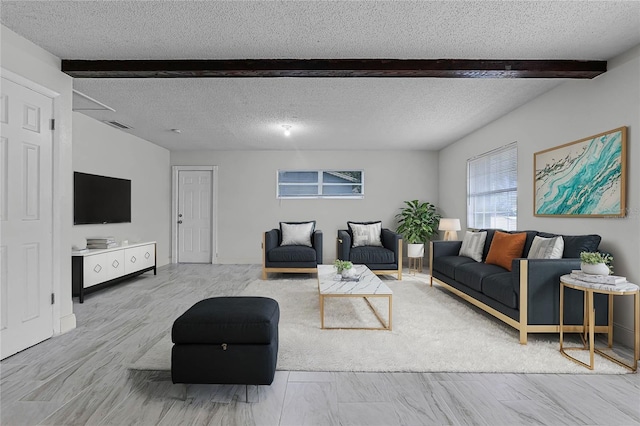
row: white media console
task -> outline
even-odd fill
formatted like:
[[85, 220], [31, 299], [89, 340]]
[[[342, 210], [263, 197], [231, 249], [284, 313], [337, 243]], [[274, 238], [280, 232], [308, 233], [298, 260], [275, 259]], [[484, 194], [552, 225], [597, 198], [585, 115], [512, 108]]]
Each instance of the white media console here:
[[156, 241], [124, 245], [107, 249], [92, 249], [81, 252], [73, 252], [72, 257], [72, 274], [73, 296], [78, 296], [81, 304], [84, 300], [84, 295], [107, 286], [151, 270], [156, 274]]

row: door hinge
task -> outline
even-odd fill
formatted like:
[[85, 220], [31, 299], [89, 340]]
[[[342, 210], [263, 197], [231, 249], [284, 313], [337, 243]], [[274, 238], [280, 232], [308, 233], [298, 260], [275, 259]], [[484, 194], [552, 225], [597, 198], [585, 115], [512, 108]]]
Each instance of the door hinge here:
[[53, 293], [51, 293], [51, 304], [53, 305], [55, 302], [55, 294]]
[[50, 130], [55, 130], [55, 119], [51, 119], [50, 122]]

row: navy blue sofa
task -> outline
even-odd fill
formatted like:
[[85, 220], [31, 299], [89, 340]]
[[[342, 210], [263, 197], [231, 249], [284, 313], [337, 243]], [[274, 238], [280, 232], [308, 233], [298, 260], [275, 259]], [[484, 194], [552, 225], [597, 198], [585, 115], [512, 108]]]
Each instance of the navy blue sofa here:
[[[579, 257], [581, 251], [597, 251], [601, 238], [597, 235], [563, 236], [564, 244], [563, 259], [526, 259], [535, 235], [549, 239], [557, 235], [535, 231], [513, 231], [509, 233], [526, 232], [527, 235], [522, 258], [513, 259], [511, 272], [497, 265], [484, 263], [496, 229], [483, 229], [487, 234], [483, 251], [482, 262], [477, 262], [471, 258], [458, 255], [463, 241], [432, 241], [430, 245], [430, 266], [431, 284], [436, 283], [462, 298], [520, 331], [520, 343], [527, 344], [527, 333], [559, 333], [559, 277], [581, 267]], [[565, 295], [564, 332], [582, 332], [584, 312], [583, 293], [572, 289], [567, 289]], [[606, 295], [595, 295], [596, 323], [596, 332], [607, 332], [608, 306]]]

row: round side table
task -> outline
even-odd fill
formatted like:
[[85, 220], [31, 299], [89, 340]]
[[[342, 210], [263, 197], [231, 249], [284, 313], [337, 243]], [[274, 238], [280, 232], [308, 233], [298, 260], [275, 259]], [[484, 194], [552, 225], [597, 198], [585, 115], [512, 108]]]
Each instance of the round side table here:
[[[592, 370], [594, 369], [594, 354], [596, 353], [616, 363], [633, 371], [637, 370], [638, 359], [640, 355], [640, 286], [629, 282], [613, 285], [587, 282], [575, 279], [568, 275], [562, 275], [560, 279], [560, 352], [569, 359]], [[595, 347], [594, 339], [595, 331], [595, 320], [594, 297], [595, 293], [608, 295], [608, 348], [613, 348], [613, 296], [634, 296], [634, 358], [631, 364], [627, 364], [615, 358]], [[563, 334], [564, 298], [565, 288], [570, 288], [584, 292], [585, 304], [582, 335], [583, 347], [569, 348], [563, 348]], [[568, 350], [589, 350], [589, 365], [567, 354]]]

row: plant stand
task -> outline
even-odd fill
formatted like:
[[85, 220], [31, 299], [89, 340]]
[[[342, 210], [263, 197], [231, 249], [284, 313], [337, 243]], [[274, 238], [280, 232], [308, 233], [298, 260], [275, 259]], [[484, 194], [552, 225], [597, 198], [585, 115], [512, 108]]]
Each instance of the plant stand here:
[[411, 274], [422, 273], [423, 269], [423, 257], [408, 257], [409, 267], [409, 273]]

